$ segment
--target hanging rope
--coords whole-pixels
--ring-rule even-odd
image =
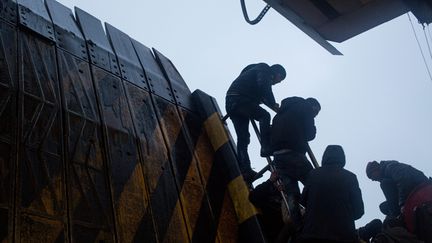
[[[427,63],[420,43],[414,28],[414,26],[410,17],[409,13],[407,13],[412,29],[416,40],[420,50],[422,57],[428,73],[429,77],[432,83],[432,76]]]
[[[257,17],[256,19],[252,20],[250,20],[248,15],[247,12],[246,6],[245,4],[245,0],[240,0],[242,9],[243,15],[247,23],[254,25],[261,21],[264,16],[268,11],[270,9],[270,5],[267,4]]]

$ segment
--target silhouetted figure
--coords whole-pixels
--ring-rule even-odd
[[[322,160],[322,167],[312,170],[307,179],[302,195],[302,202],[306,209],[304,217],[304,226],[300,238],[302,242],[331,242],[335,243],[340,242],[358,242],[358,239],[354,221],[360,218],[364,213],[364,207],[361,192],[356,175],[349,171],[343,168],[345,165],[345,155],[341,146],[337,145],[329,145],[324,152]]]
[[[420,233],[425,231],[424,228],[428,224],[427,232],[432,232],[432,202],[432,182],[422,172],[407,164],[392,160],[379,162],[373,161],[368,163],[366,169],[367,177],[374,181],[379,181],[382,190],[386,199],[380,206],[381,211],[390,218],[399,218],[403,219],[404,225],[410,233],[415,233],[428,242],[432,242],[432,234]],[[415,224],[416,220],[420,220],[421,216],[423,221],[421,224]],[[418,209],[417,215],[414,211]]]
[[[298,185],[298,180],[304,184],[308,173],[313,169],[310,163],[306,157],[306,153],[308,146],[308,141],[314,140],[316,133],[316,129],[314,119],[321,109],[320,105],[316,99],[312,98],[305,99],[300,97],[290,97],[285,99],[281,102],[281,106],[278,112],[273,119],[271,131],[271,140],[274,158],[274,163],[278,173],[284,185],[289,206],[290,216],[293,222],[300,228],[301,222],[301,216],[298,202],[300,195],[300,191]]]
[[[233,81],[226,94],[226,110],[232,121],[237,135],[237,153],[239,162],[239,166],[242,173],[247,181],[255,177],[256,172],[251,169],[250,162],[247,149],[250,142],[249,124],[250,118],[259,121],[262,147],[261,150],[261,156],[267,156],[271,155],[271,151],[269,145],[270,114],[264,109],[260,107],[260,103],[264,103],[270,107],[277,110],[279,106],[276,102],[272,90],[272,85],[279,83],[285,78],[286,74],[285,70],[281,65],[277,64],[270,66],[264,63],[258,63],[249,65],[243,69],[239,76]]]
[[[382,221],[378,219],[375,219],[373,220],[365,225],[365,226],[358,228],[357,232],[358,232],[359,239],[363,242],[368,243],[370,243],[377,234],[381,233],[383,229],[383,225]]]
[[[281,193],[278,189],[275,184],[277,179],[277,174],[273,172],[268,180],[257,186],[251,191],[249,195],[249,199],[255,206],[261,210],[261,214],[259,216],[264,233],[269,241],[270,242],[276,242],[277,239],[284,225],[281,207],[282,203]]]

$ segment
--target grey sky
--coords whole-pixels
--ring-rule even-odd
[[[287,75],[285,81],[273,87],[277,102],[288,96],[316,97],[322,105],[322,112],[316,117],[317,137],[310,144],[319,161],[327,144],[340,144],[344,147],[347,159],[346,168],[357,174],[365,203],[366,214],[356,223],[360,226],[376,217],[383,218],[377,207],[384,199],[378,184],[367,179],[364,172],[366,161],[392,159],[408,163],[432,176],[432,126],[432,82],[429,78],[407,16],[400,17],[340,44],[334,44],[345,56],[333,56],[272,9],[258,25],[250,26],[243,19],[239,1],[228,0],[214,1],[191,0],[187,1],[97,0],[58,0],[70,8],[76,6],[90,13],[104,22],[108,22],[148,47],[154,47],[172,60],[192,91],[200,89],[215,97],[224,111],[224,93],[245,65],[256,62],[279,63],[286,67]],[[253,165],[258,171],[266,164],[265,160],[259,157],[259,147],[253,135],[249,152]],[[252,19],[265,6],[262,0],[247,0],[247,5]],[[421,26],[415,23],[417,33],[421,41],[425,39]],[[429,63],[431,58],[424,41],[422,46]]]

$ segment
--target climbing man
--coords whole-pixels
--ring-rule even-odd
[[[425,176],[424,173],[409,165],[392,160],[379,162],[373,161],[368,163],[366,169],[366,173],[369,179],[380,182],[380,185],[386,199],[380,206],[381,211],[391,218],[401,218],[409,232],[416,233],[419,238],[428,242],[432,242],[432,236],[431,232],[432,224],[432,181]],[[421,219],[423,223],[415,223]]]
[[[354,221],[360,218],[364,213],[364,206],[361,192],[356,175],[344,168],[346,163],[345,156],[343,149],[340,145],[329,145],[324,152],[322,159],[322,166],[311,171],[308,176],[302,195],[302,202],[305,207],[304,226],[300,238],[300,242],[305,243],[319,243],[323,242],[342,243],[358,243],[358,237]]]
[[[249,120],[252,119],[259,121],[261,136],[261,156],[264,157],[271,155],[271,151],[269,146],[270,114],[264,109],[260,107],[261,102],[276,110],[280,107],[276,102],[272,90],[272,86],[282,81],[286,75],[286,71],[281,65],[277,64],[270,66],[266,63],[250,64],[242,70],[240,74],[233,82],[229,88],[226,95],[226,110],[234,125],[237,136],[237,151],[239,167],[246,181],[249,181],[254,178],[257,172],[253,171],[250,165],[250,161],[247,149],[250,142],[249,124]]]
[[[308,148],[308,141],[314,140],[316,133],[316,129],[314,119],[321,109],[319,102],[313,98],[290,97],[282,100],[280,109],[273,119],[271,130],[271,141],[274,158],[274,164],[279,176],[282,181],[288,200],[290,216],[293,222],[299,227],[301,226],[301,216],[298,202],[300,195],[300,191],[298,185],[298,180],[304,184],[308,173],[313,169],[310,162],[306,157],[306,153]]]

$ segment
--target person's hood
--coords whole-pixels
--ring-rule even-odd
[[[343,149],[340,145],[328,145],[323,155],[322,160],[322,166],[335,165],[342,167],[344,167],[346,162],[345,159],[345,155]]]

